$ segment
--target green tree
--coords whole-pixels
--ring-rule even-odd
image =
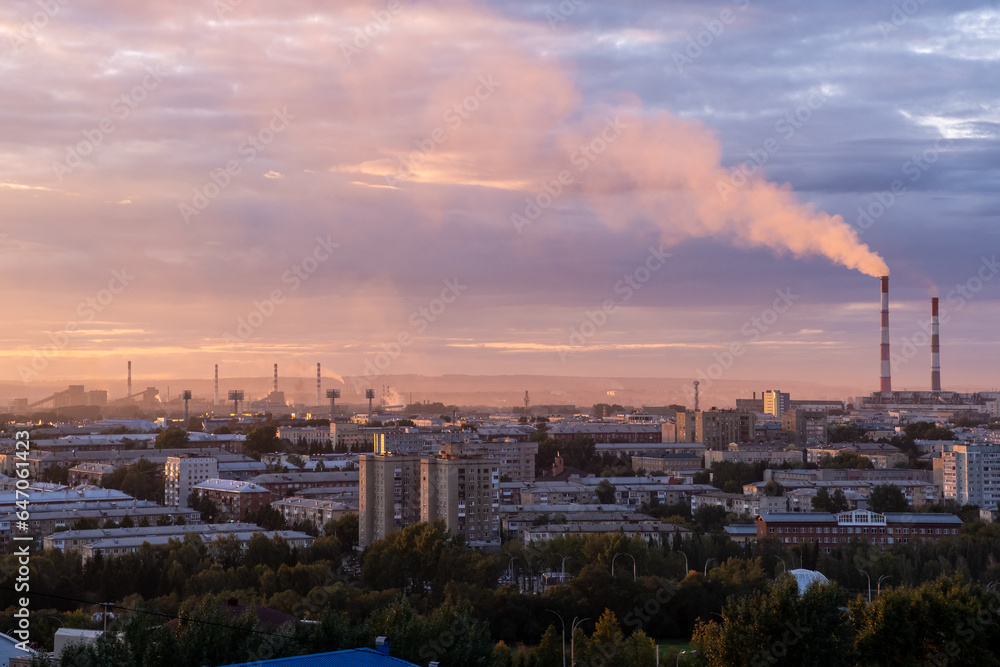
[[[325,535],[336,537],[345,549],[351,549],[359,544],[359,516],[356,514],[348,514],[339,519],[328,521],[323,528]]]
[[[598,484],[595,491],[598,502],[604,504],[613,504],[615,501],[616,487],[606,479],[602,479]]]
[[[275,450],[278,442],[277,433],[277,426],[273,424],[264,424],[251,428],[247,433],[244,445],[247,454],[259,460],[261,454],[271,452]]]
[[[155,439],[155,445],[157,449],[178,449],[186,447],[189,442],[189,437],[187,433],[183,428],[176,426],[171,426],[158,434]]]
[[[710,667],[757,667],[761,665],[827,667],[854,665],[852,628],[848,616],[841,611],[840,594],[835,584],[810,586],[801,596],[795,578],[784,576],[764,591],[757,591],[745,596],[731,598],[723,607],[721,622],[700,620],[691,643],[700,652],[702,663]]]
[[[902,490],[897,486],[893,484],[881,484],[874,487],[871,492],[869,499],[869,506],[872,511],[880,513],[891,512],[904,512],[909,511],[910,507]]]
[[[617,617],[612,610],[606,608],[598,620],[592,635],[586,643],[585,652],[585,660],[590,664],[618,664],[623,647],[624,639]]]
[[[765,485],[763,489],[764,495],[769,496],[776,497],[783,496],[784,488],[780,483],[773,479],[770,479]]]
[[[625,667],[654,667],[657,663],[657,653],[656,642],[645,634],[641,629],[637,629],[625,642],[622,649],[623,663]]]
[[[820,487],[812,501],[812,507],[814,511],[821,512],[838,513],[847,511],[849,505],[845,495],[841,489],[836,489],[831,495],[826,487]]]

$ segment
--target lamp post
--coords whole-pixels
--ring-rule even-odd
[[[714,558],[715,557],[707,559],[704,568],[703,575],[707,577],[707,571],[710,563],[718,559]]]
[[[571,559],[571,556],[564,556],[561,554],[556,553],[556,555],[561,557],[562,560],[561,565],[561,574],[564,575],[565,573],[565,564],[566,560]]]
[[[864,570],[859,568],[859,572],[865,575],[868,583],[868,594],[867,598],[869,605],[871,602],[871,580],[869,574]]]
[[[787,564],[785,562],[782,557],[776,554],[771,554],[780,561],[783,567],[783,571],[786,573],[788,572],[787,568]]]
[[[560,619],[562,627],[562,649],[563,667],[566,667],[565,639],[565,623],[563,617],[557,612],[548,608],[547,611],[556,615]]]
[[[684,558],[685,565],[684,570],[684,576],[686,577],[689,571],[690,571],[689,566],[688,558],[685,552],[678,549],[677,553],[678,551]]]
[[[679,665],[679,662],[682,655],[689,653],[692,655],[697,655],[698,651],[696,650],[683,650],[678,653],[677,660],[675,664],[675,665]]]
[[[619,552],[614,555],[612,562],[612,576],[614,579],[614,571],[615,559],[619,556],[626,556],[630,557],[633,561],[633,581],[636,582],[636,562],[634,556],[628,553],[623,552]]]
[[[880,594],[880,590],[882,581],[885,580],[891,579],[891,575],[883,575],[878,579],[877,586],[877,595]]]
[[[583,622],[591,619],[585,618],[579,619],[575,617],[571,625],[571,652],[570,667],[575,667],[575,629]]]

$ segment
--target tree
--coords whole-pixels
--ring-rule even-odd
[[[254,513],[248,514],[247,521],[255,524],[266,530],[283,530],[287,528],[286,521],[282,513],[270,505],[263,505]]]
[[[598,484],[596,490],[596,494],[598,502],[604,504],[613,504],[615,501],[616,487],[606,479],[602,479]]]
[[[869,499],[869,507],[872,511],[880,513],[891,512],[905,512],[910,510],[908,501],[900,488],[893,484],[881,484],[874,487],[871,492]]]
[[[246,452],[259,460],[261,454],[274,451],[277,445],[278,440],[277,435],[277,427],[273,424],[264,424],[251,428],[247,433],[244,445]]]
[[[832,495],[831,495],[826,487],[823,487],[818,490],[816,495],[812,501],[812,507],[814,511],[822,512],[837,513],[844,512],[848,510],[849,505],[845,495],[841,489],[836,489]]]
[[[835,584],[812,585],[800,596],[797,583],[792,576],[784,576],[763,591],[757,591],[745,596],[730,598],[723,608],[722,622],[700,620],[691,642],[699,652],[704,664],[710,667],[755,667],[759,665],[835,667],[855,664],[852,648],[852,630],[850,620],[841,610],[840,593]]]
[[[183,428],[176,426],[170,426],[156,436],[155,445],[157,449],[178,449],[186,447],[189,442],[189,437],[187,433]]]
[[[618,664],[623,646],[624,637],[617,618],[613,611],[606,608],[596,623],[593,634],[586,643],[585,658],[588,664]]]
[[[784,488],[780,483],[773,479],[766,483],[763,489],[765,496],[778,497],[783,496]]]
[[[338,519],[329,521],[323,526],[324,535],[336,537],[345,549],[351,549],[359,544],[359,516],[356,514],[348,514]]]
[[[700,505],[694,514],[693,519],[696,526],[700,531],[705,533],[721,531],[725,522],[727,517],[727,513],[724,507],[713,505]]]
[[[827,456],[822,457],[819,463],[819,468],[836,468],[859,469],[870,469],[874,467],[873,463],[867,458],[854,451],[843,451],[833,457]]]

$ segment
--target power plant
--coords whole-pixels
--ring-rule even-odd
[[[880,298],[880,363],[879,390],[866,397],[856,397],[855,406],[859,409],[917,412],[932,415],[956,415],[976,413],[997,416],[1000,405],[1000,392],[974,392],[966,393],[942,391],[940,377],[940,340],[939,297],[932,297],[931,305],[930,335],[924,330],[911,337],[911,342],[922,341],[930,344],[931,362],[931,374],[930,391],[893,391],[891,376],[892,357],[890,352],[888,275],[879,279],[881,285]]]

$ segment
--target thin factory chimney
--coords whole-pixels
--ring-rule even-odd
[[[278,392],[278,364],[275,362],[274,367],[273,392]]]
[[[219,401],[219,381],[218,364],[215,364],[214,369],[214,405],[218,405]]]
[[[881,359],[880,392],[887,393],[892,392],[891,383],[890,356],[889,329],[888,294],[888,288],[889,276],[881,276],[881,347],[880,345]]]
[[[941,392],[940,367],[940,350],[939,327],[939,297],[932,297],[932,322],[931,345],[931,391],[936,392]]]
[[[316,404],[317,406],[321,405],[322,401],[321,388],[321,364],[318,362],[316,365],[317,370],[316,375],[316,383],[317,399]]]
[[[131,396],[132,394],[131,366],[131,362],[130,359],[127,363],[127,396]]]

